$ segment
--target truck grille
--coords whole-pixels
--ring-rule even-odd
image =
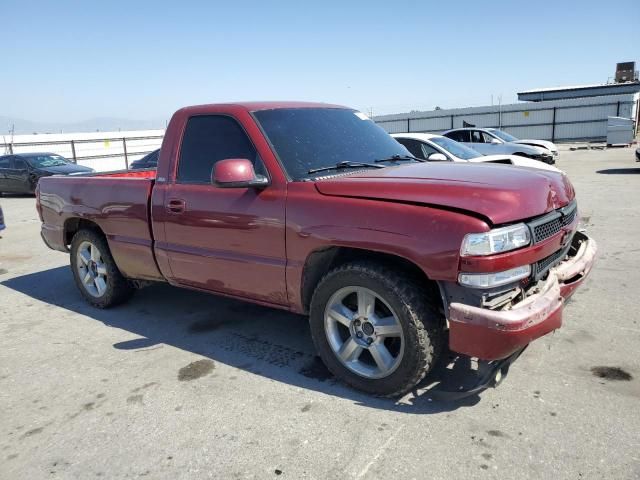
[[[548,270],[555,266],[562,261],[567,254],[571,246],[571,241],[565,248],[558,251],[539,261],[532,265],[532,276],[535,281],[539,280]]]
[[[574,201],[566,207],[558,210],[547,216],[543,217],[537,221],[531,222],[532,232],[533,230],[534,243],[538,243],[558,233],[562,228],[571,224],[575,219],[577,208],[575,201]]]

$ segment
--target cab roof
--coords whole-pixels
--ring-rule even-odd
[[[184,107],[186,111],[220,107],[234,107],[243,109],[250,112],[265,110],[282,109],[309,108],[325,108],[346,109],[350,109],[349,107],[333,104],[317,102],[280,101],[249,101],[245,102],[231,102],[211,104],[207,104]]]

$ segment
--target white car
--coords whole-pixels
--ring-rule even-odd
[[[429,161],[479,162],[488,163],[499,163],[559,172],[560,170],[553,166],[539,161],[516,155],[484,155],[460,143],[440,135],[424,133],[398,133],[392,135],[397,141],[406,147],[413,156]]]
[[[466,127],[445,131],[442,135],[464,144],[485,155],[496,154],[510,154],[522,156],[541,161],[550,164],[554,164],[558,154],[558,150],[554,143],[541,140],[520,140],[513,136],[495,128],[488,128]]]

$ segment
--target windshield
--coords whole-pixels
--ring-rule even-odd
[[[456,141],[446,137],[433,137],[429,140],[436,144],[454,156],[464,160],[469,160],[483,156],[480,153]]]
[[[25,158],[31,166],[38,168],[42,168],[65,165],[69,163],[65,158],[59,155],[51,154],[45,154],[41,155],[32,155],[25,157]]]
[[[389,158],[395,155],[406,156],[410,155],[408,150],[362,113],[348,109],[326,108],[294,108],[256,111],[254,115],[277,153],[284,168],[292,179],[299,180],[313,176],[309,170],[332,166],[341,162],[370,163],[376,160]]]
[[[514,136],[500,130],[494,129],[490,129],[489,131],[494,135],[506,142],[513,142],[518,141],[518,138],[514,137]]]

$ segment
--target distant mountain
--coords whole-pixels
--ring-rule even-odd
[[[105,131],[132,130],[162,129],[166,127],[166,120],[137,120],[106,117],[99,117],[86,120],[79,122],[66,123],[60,122],[37,122],[16,118],[4,116],[0,116],[0,135],[7,135],[12,127],[15,126],[15,134],[31,134],[85,132]]]

